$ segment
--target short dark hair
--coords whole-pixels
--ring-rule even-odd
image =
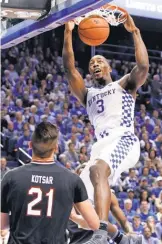
[[[57,144],[58,134],[58,130],[57,126],[49,122],[41,122],[41,123],[37,125],[35,130],[32,136],[32,148],[34,155],[41,158],[45,158],[50,156],[53,150],[56,146]]]

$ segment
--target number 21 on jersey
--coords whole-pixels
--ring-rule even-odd
[[[42,210],[43,209],[36,209],[35,205],[36,205],[41,202],[44,197],[43,192],[41,189],[42,188],[33,187],[28,191],[28,195],[32,195],[36,196],[29,204],[28,202],[27,209],[27,215],[34,216],[41,216]],[[47,198],[47,206],[46,215],[47,217],[51,217],[52,215],[52,211],[54,196],[55,189],[51,188],[49,192],[45,193],[45,195]]]

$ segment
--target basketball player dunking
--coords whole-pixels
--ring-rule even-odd
[[[87,187],[88,195],[91,200],[94,201],[95,208],[100,218],[102,232],[100,241],[98,232],[93,234],[92,240],[86,243],[106,243],[107,235],[106,231],[108,222],[107,221],[111,201],[110,182],[116,183],[115,182],[122,172],[134,166],[138,161],[140,154],[140,147],[138,138],[134,135],[134,109],[137,89],[145,83],[149,67],[149,63],[147,51],[141,36],[140,31],[136,26],[130,15],[129,14],[127,20],[124,24],[125,29],[129,32],[131,32],[133,37],[135,48],[136,65],[131,72],[116,82],[112,82],[111,75],[111,68],[106,59],[102,56],[98,55],[91,58],[89,65],[89,71],[93,78],[95,87],[87,89],[85,86],[83,79],[75,67],[75,63],[72,42],[72,31],[74,28],[74,22],[68,22],[65,27],[63,54],[63,61],[70,87],[73,93],[84,106],[86,106],[88,115],[91,122],[95,129],[95,133],[97,140],[92,149],[90,161],[82,173],[81,177]],[[117,243],[123,243],[122,238],[116,229],[112,229],[113,237]],[[135,241],[132,243],[140,243]]]

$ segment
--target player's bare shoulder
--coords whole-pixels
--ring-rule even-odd
[[[126,75],[122,77],[122,78],[117,81],[116,82],[125,90],[132,95],[135,100],[136,98],[136,91],[137,91],[135,83],[131,83],[129,82],[130,78],[130,74],[126,74]]]

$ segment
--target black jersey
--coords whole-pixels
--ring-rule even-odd
[[[10,231],[9,244],[64,244],[64,236],[73,203],[81,202],[88,199],[87,193],[83,183],[79,176],[62,167],[60,167],[53,163],[51,164],[41,164],[31,163],[29,164],[10,171],[5,175],[2,181],[1,212],[7,213],[11,213],[10,220]]]
[[[81,228],[79,228],[77,227],[79,226],[72,221],[70,220],[69,219],[67,228],[69,232],[69,237],[70,241],[69,244],[82,244],[90,240],[93,234],[93,231],[89,230],[85,230]]]

